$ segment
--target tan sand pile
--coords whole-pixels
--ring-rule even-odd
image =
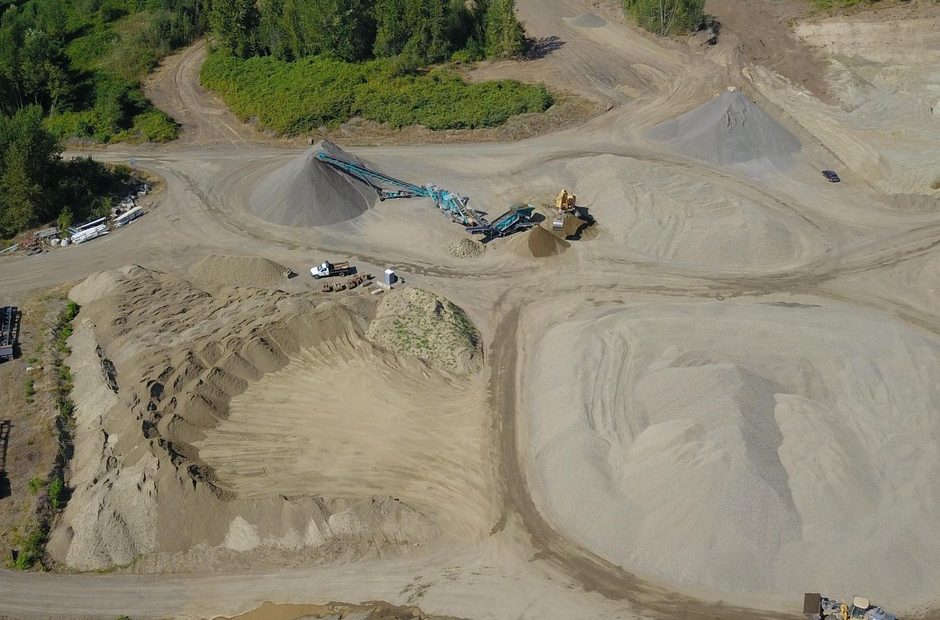
[[[467,238],[463,238],[458,241],[451,244],[448,248],[451,254],[459,258],[476,258],[483,255],[486,250],[486,246],[482,243],[473,239]]]
[[[718,165],[738,164],[761,160],[781,164],[788,162],[790,157],[801,150],[800,140],[759,107],[739,90],[725,92],[716,98],[689,112],[655,127],[649,132],[649,136],[686,155]]]
[[[243,496],[239,487],[219,478],[200,452],[201,442],[229,416],[230,401],[263,378],[288,366],[294,356],[313,355],[329,368],[335,352],[342,349],[348,359],[357,359],[364,382],[374,373],[389,373],[408,386],[427,378],[427,370],[418,363],[401,363],[393,353],[377,352],[364,338],[365,320],[358,310],[332,302],[315,305],[316,295],[293,295],[274,289],[224,288],[211,293],[175,276],[134,268],[111,274],[97,274],[74,290],[84,304],[71,340],[76,410],[75,455],[69,480],[74,492],[50,539],[49,553],[58,561],[74,569],[95,570],[134,562],[140,570],[174,570],[221,565],[235,560],[263,566],[312,561],[325,556],[351,557],[399,552],[439,535],[438,525],[427,516],[388,495],[390,487],[357,485],[353,476],[325,488],[313,482],[289,494],[268,483],[262,491]],[[301,422],[290,422],[294,436],[298,424],[317,429],[318,450],[327,451],[330,444],[358,444],[337,425],[331,434],[317,424],[316,397],[306,392]],[[250,428],[264,429],[266,417],[280,415],[278,406],[251,410]],[[361,402],[365,409],[391,413],[388,394]],[[324,400],[341,397],[339,381],[319,384]],[[254,445],[239,445],[241,459],[256,455],[260,466],[266,459]],[[393,455],[414,444],[410,436],[388,446]],[[109,387],[102,368],[114,364],[117,385]],[[357,463],[371,468],[369,456],[359,453]],[[394,459],[383,462],[382,468],[395,469]]]
[[[528,258],[542,258],[561,254],[570,247],[570,243],[560,238],[541,226],[535,226],[529,231],[512,236],[507,244],[509,250],[518,256]]]
[[[432,366],[462,374],[473,372],[479,369],[482,363],[482,341],[479,332],[461,308],[441,297],[422,289],[402,288],[394,291],[386,296],[368,330],[368,338],[378,345],[396,353],[411,355],[427,362]]]
[[[267,259],[259,257],[210,255],[202,259],[192,266],[189,271],[189,277],[197,283],[221,286],[247,286],[263,288],[277,286],[283,284],[293,273],[291,269]]]
[[[865,592],[879,600],[904,600],[911,606],[934,599],[940,583],[940,496],[937,492],[940,419],[940,340],[884,317],[840,306],[726,303],[640,305],[607,310],[548,330],[531,360],[527,405],[535,498],[560,530],[616,564],[675,582],[733,592],[789,593],[805,591]]]
[[[590,207],[590,214],[597,219],[596,235],[611,238],[632,252],[660,261],[717,269],[753,269],[761,267],[777,267],[803,262],[828,250],[827,240],[816,226],[787,209],[756,201],[749,190],[731,183],[714,184],[700,175],[690,174],[683,168],[607,154],[573,159],[548,166],[541,174],[551,174],[558,182],[578,186],[579,202]]]
[[[363,162],[328,141],[321,141],[297,158],[270,174],[251,195],[248,208],[258,217],[278,225],[305,227],[320,226],[338,223],[358,217],[374,205],[377,199],[374,189],[365,184],[316,159],[315,154],[322,150],[341,160],[359,164]]]
[[[96,299],[106,296],[121,284],[145,272],[145,268],[135,265],[129,265],[116,270],[95,273],[89,276],[83,281],[71,289],[69,297],[78,304],[83,306]]]

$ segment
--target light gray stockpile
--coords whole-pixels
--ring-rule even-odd
[[[322,149],[337,158],[362,165],[362,161],[328,141],[321,141],[295,159],[273,172],[262,182],[251,196],[249,202],[249,209],[257,217],[278,225],[305,227],[325,226],[349,220],[358,217],[374,205],[376,198],[374,191],[364,183],[359,182],[316,159],[315,154]]]
[[[760,108],[740,91],[734,90],[723,93],[718,97],[676,118],[660,124],[649,132],[650,137],[669,146],[683,154],[718,165],[740,164],[764,159],[778,165],[787,163],[789,157],[802,149],[798,138]]]

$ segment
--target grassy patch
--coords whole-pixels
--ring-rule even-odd
[[[542,85],[528,85],[508,80],[467,84],[455,72],[445,69],[436,69],[427,74],[397,75],[393,62],[386,60],[352,63],[321,57],[310,57],[294,62],[286,62],[270,57],[256,57],[245,60],[235,58],[223,52],[213,52],[203,66],[201,76],[204,85],[220,94],[236,115],[243,119],[256,118],[262,126],[287,135],[297,135],[324,126],[334,126],[357,116],[399,128],[411,125],[423,125],[433,130],[493,127],[518,114],[544,111],[554,103],[550,92]]]
[[[44,488],[45,484],[45,480],[37,476],[29,480],[27,485],[30,493],[34,495]]]
[[[29,531],[24,535],[17,538],[16,542],[19,548],[19,552],[12,564],[14,568],[22,570],[28,570],[41,561],[48,534],[48,525],[38,522],[33,524]]]
[[[45,501],[40,497],[36,513],[25,535],[17,535],[14,542],[19,551],[11,566],[26,571],[43,561],[44,549],[55,514],[65,507],[69,494],[65,479],[66,467],[72,456],[74,421],[73,416],[74,406],[70,398],[72,387],[72,375],[64,359],[71,353],[66,341],[73,331],[72,322],[79,312],[79,305],[69,301],[59,314],[51,330],[50,338],[54,344],[52,352],[52,365],[55,379],[54,396],[57,413],[55,424],[58,441],[58,447],[51,473],[47,480],[37,476],[28,481],[28,489],[34,495],[45,489]]]

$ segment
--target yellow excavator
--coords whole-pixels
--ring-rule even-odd
[[[553,230],[559,231],[564,229],[566,218],[576,212],[576,196],[572,194],[564,187],[555,198],[555,209],[556,213],[553,222]]]

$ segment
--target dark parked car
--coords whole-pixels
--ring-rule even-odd
[[[841,181],[840,177],[835,171],[831,170],[823,170],[822,173],[827,180],[832,183],[837,183]]]

